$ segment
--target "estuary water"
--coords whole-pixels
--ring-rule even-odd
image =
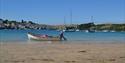
[[[125,44],[125,32],[99,32],[91,33],[80,31],[76,32],[65,32],[64,35],[68,40],[68,42],[124,42]],[[58,36],[60,32],[55,30],[0,30],[0,42],[28,42],[27,32],[30,32],[38,34],[45,34],[49,35]]]

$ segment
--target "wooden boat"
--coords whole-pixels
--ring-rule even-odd
[[[29,40],[32,40],[30,39],[35,40],[37,40],[40,41],[38,40],[43,41],[60,41],[60,38],[57,36],[53,36],[43,35],[39,35],[31,33],[26,34],[28,35]]]

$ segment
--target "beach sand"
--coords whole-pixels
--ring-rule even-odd
[[[26,43],[28,44],[22,43],[1,43],[0,46],[0,63],[125,63],[125,43],[69,43],[65,44],[61,43],[62,44],[58,43],[43,43],[37,42],[39,43]]]

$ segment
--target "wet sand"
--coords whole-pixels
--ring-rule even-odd
[[[26,43],[28,44],[22,43],[1,43],[0,46],[0,63],[125,63],[125,43],[69,43],[65,44],[61,43],[63,44],[57,43],[42,43],[38,42],[40,43]]]

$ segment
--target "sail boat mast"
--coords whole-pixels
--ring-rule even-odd
[[[91,16],[90,21],[93,22],[93,16]]]
[[[66,25],[66,19],[64,15],[64,25]]]
[[[70,25],[72,25],[72,8],[70,11]]]

